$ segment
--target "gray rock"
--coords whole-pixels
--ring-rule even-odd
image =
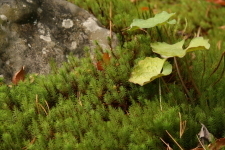
[[[49,60],[53,58],[59,64],[67,60],[67,56],[72,53],[80,58],[84,52],[83,50],[85,46],[89,46],[92,50],[95,46],[94,41],[98,41],[99,45],[104,49],[109,49],[107,37],[109,36],[110,31],[102,27],[95,17],[86,11],[71,3],[64,0],[1,0],[0,5],[0,74],[3,74],[7,81],[10,81],[14,73],[24,66],[27,73],[31,73],[46,74],[50,72]],[[113,37],[113,47],[117,42],[115,34]]]

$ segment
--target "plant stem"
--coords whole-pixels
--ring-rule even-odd
[[[191,100],[192,102],[193,100],[193,99],[188,90],[185,84],[184,83],[184,82],[180,73],[180,68],[179,70],[178,64],[176,58],[177,57],[174,57],[174,61],[178,75],[178,76],[185,91],[185,92],[187,95]]]
[[[161,91],[161,87],[160,78],[159,81],[159,96],[160,106],[161,112],[162,110],[162,104]]]
[[[199,89],[195,83],[193,77],[192,73],[189,67],[188,68],[188,63],[186,59],[185,60],[185,61],[188,72],[191,82],[194,88],[198,95],[199,97],[201,94],[201,93]],[[204,69],[203,68],[203,70],[204,70]]]

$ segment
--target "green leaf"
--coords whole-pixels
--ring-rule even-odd
[[[168,44],[164,42],[160,42],[152,43],[151,46],[153,50],[153,52],[160,54],[163,58],[175,57],[176,56],[181,57],[185,56],[186,52],[187,51],[183,50],[183,47],[182,49],[185,40],[183,40],[179,42],[172,45]]]
[[[130,26],[131,27],[130,30],[134,30],[140,28],[151,28],[161,24],[167,23],[172,24],[173,24],[177,21],[174,20],[167,22],[168,19],[172,17],[175,13],[170,13],[170,14],[164,11],[163,12],[155,15],[155,17],[147,19],[148,20],[140,19],[134,19]]]
[[[210,48],[210,44],[208,43],[208,39],[203,39],[203,37],[197,37],[193,39],[192,39],[189,45],[186,49],[186,52],[189,52],[199,50],[206,50]]]
[[[173,20],[166,22],[169,24],[176,24],[176,20],[174,18]]]
[[[165,63],[166,59],[155,58],[149,57],[147,57],[143,60],[139,61],[137,65],[134,68],[130,78],[129,81],[142,86],[150,82],[159,77],[169,75],[172,71],[172,65],[168,63],[170,62],[166,62]]]
[[[183,49],[183,47],[185,40],[183,40],[174,44],[171,45],[164,42],[156,42],[151,44],[153,51],[154,52],[161,55],[161,57],[165,58],[176,57],[176,56],[181,58],[185,56],[187,52],[189,52],[199,50],[206,50],[210,48],[210,44],[209,44],[207,39],[203,39],[203,37],[197,37],[193,39],[192,39],[189,45],[186,49]]]
[[[166,60],[163,66],[163,70],[161,74],[164,76],[169,75],[172,71],[172,65],[167,61]]]

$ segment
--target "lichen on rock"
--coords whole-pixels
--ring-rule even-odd
[[[21,0],[18,2],[15,0],[4,0],[0,2],[0,26],[1,24],[0,33],[0,74],[3,74],[5,78],[9,81],[11,80],[13,74],[22,66],[26,66],[26,72],[31,73],[45,74],[50,72],[49,60],[53,58],[59,66],[63,62],[67,60],[67,55],[72,54],[82,58],[84,51],[84,47],[88,46],[92,49],[95,48],[94,41],[98,41],[99,45],[101,45],[103,49],[109,49],[107,38],[109,35],[109,30],[103,28],[96,18],[85,10],[65,0]],[[117,42],[115,34],[113,38],[115,43]]]

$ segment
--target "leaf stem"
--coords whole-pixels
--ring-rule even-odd
[[[180,69],[179,69],[176,57],[174,57],[174,61],[176,69],[177,70],[178,76],[185,91],[185,92],[187,95],[191,100],[192,102],[193,100],[193,99],[191,95],[190,94],[190,93],[187,88],[186,85],[185,85],[180,72]]]
[[[188,72],[191,82],[194,88],[198,95],[199,97],[201,94],[201,93],[194,80],[193,77],[192,73],[189,67],[188,68],[188,63],[186,58],[185,61]],[[203,68],[203,70],[204,70],[204,69]]]

